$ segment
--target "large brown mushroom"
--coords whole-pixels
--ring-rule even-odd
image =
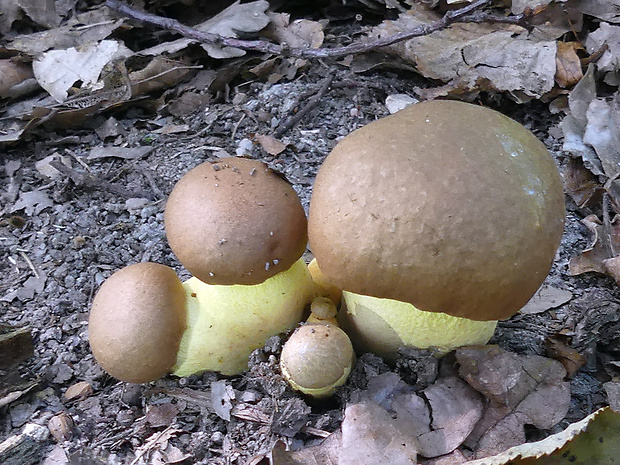
[[[344,290],[343,298],[346,308],[343,325],[363,346],[392,357],[399,345],[436,347],[445,352],[456,346],[489,341],[497,320],[510,317],[528,301],[548,274],[563,231],[564,207],[562,184],[554,161],[542,143],[522,125],[493,110],[456,101],[433,101],[413,105],[393,115],[369,124],[346,137],[336,146],[320,168],[313,190],[309,220],[310,245],[324,275],[335,285]]]

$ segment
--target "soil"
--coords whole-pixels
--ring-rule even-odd
[[[30,328],[34,343],[34,354],[21,364],[1,372],[0,441],[19,434],[27,423],[47,426],[54,434],[41,441],[38,460],[50,463],[185,463],[240,464],[269,451],[278,438],[294,449],[313,443],[339,427],[344,404],[353,390],[364,387],[364,377],[376,370],[396,370],[407,380],[407,363],[392,368],[373,357],[362,357],[349,385],[332,399],[324,402],[311,401],[291,391],[281,379],[276,363],[283,337],[275,337],[251,357],[249,371],[240,377],[224,377],[213,372],[182,378],[167,377],[146,385],[132,385],[112,379],[99,368],[89,350],[87,325],[90,302],[101,283],[116,270],[132,263],[151,261],[172,266],[182,278],[190,277],[168,248],[163,227],[163,211],[167,194],[182,175],[201,162],[227,155],[243,155],[260,159],[287,176],[307,209],[316,171],[335,143],[353,130],[388,114],[385,97],[402,92],[412,95],[415,86],[432,84],[409,72],[386,67],[359,74],[334,61],[311,62],[294,79],[273,83],[236,77],[225,92],[213,96],[205,108],[182,116],[150,113],[133,104],[99,116],[82,128],[41,128],[24,141],[3,149],[0,182],[3,217],[0,226],[0,324]],[[602,383],[612,378],[613,368],[608,362],[618,354],[618,289],[614,281],[600,275],[569,276],[567,269],[569,259],[587,246],[591,237],[579,221],[587,214],[567,201],[566,231],[547,284],[570,292],[570,301],[538,313],[518,315],[500,324],[492,343],[520,354],[547,354],[549,336],[556,336],[587,357],[583,366],[571,377],[572,408],[557,430],[607,404]],[[505,113],[526,125],[545,143],[561,165],[565,162],[555,128],[560,118],[539,101],[519,106],[503,96],[482,96],[480,101]],[[277,155],[269,155],[256,141],[255,135],[271,135],[278,122],[304,106],[296,98],[308,90],[317,90],[329,75],[334,83],[308,116],[280,138],[288,147]],[[121,188],[122,196],[104,183],[76,182],[64,174],[53,178],[45,177],[34,165],[52,154],[66,159],[75,171]],[[142,159],[88,158],[91,149],[104,146],[153,148]],[[12,208],[23,195],[34,190],[44,194],[40,201],[23,208]],[[79,382],[83,390],[82,395],[68,400],[64,393]],[[156,462],[153,444],[166,451],[168,462]],[[172,125],[187,125],[182,133],[164,134]],[[68,459],[52,461],[61,448]]]

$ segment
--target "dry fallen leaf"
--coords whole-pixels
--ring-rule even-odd
[[[342,439],[338,465],[356,465],[374,463],[382,463],[394,465],[409,465],[416,463],[417,453],[417,442],[413,436],[409,435],[401,422],[381,406],[371,401],[364,401],[347,406],[342,424]]]
[[[583,76],[580,59],[575,50],[581,45],[574,42],[557,42],[556,71],[555,79],[559,86],[563,88],[568,88],[573,86],[578,83]]]
[[[555,62],[557,45],[554,40],[544,40],[528,34],[524,29],[513,26],[494,24],[466,24],[454,24],[449,28],[392,45],[388,49],[406,61],[415,65],[419,72],[426,77],[448,83],[442,90],[442,94],[473,92],[485,90],[505,91],[521,95],[523,99],[538,98],[552,90],[556,69]],[[440,19],[440,15],[430,10],[424,5],[416,3],[396,20],[384,22],[371,30],[371,38],[385,37],[416,27],[429,24]]]
[[[564,380],[566,372],[563,366],[557,361],[536,355],[522,356],[503,350],[496,346],[480,346],[457,349],[456,356],[461,377],[490,401],[474,436],[467,439],[469,443],[478,441],[477,445],[473,446],[477,457],[493,455],[525,441],[524,425],[529,424],[542,429],[549,429],[558,423],[567,413],[570,403],[570,385]]]
[[[523,314],[536,314],[541,313],[553,308],[556,308],[568,302],[572,299],[573,295],[570,291],[565,290],[552,286],[543,284],[528,302],[519,312]]]
[[[259,0],[242,4],[237,1],[215,16],[204,22],[193,26],[195,29],[227,37],[238,37],[240,33],[256,33],[266,27],[270,20],[265,11],[269,8],[269,3],[265,0]],[[195,40],[182,38],[139,51],[140,55],[152,55],[171,54],[181,50],[196,42]],[[203,43],[199,45],[213,58],[222,59],[243,56],[246,52],[237,48],[227,47],[222,47],[212,44]]]
[[[132,52],[119,42],[111,40],[105,40],[81,49],[71,48],[64,50],[54,50],[41,54],[33,63],[33,70],[35,77],[41,86],[58,102],[64,102],[67,98],[69,89],[77,83],[81,82],[81,89],[88,88],[97,82],[102,70],[108,63],[117,59],[130,56]]]

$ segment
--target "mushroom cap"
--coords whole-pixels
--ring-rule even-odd
[[[562,183],[555,163],[543,144],[525,127],[496,111],[456,101],[432,101],[416,104],[362,128],[341,140],[322,164],[316,179],[310,204],[309,227],[310,245],[323,273],[334,285],[353,293],[408,302],[421,310],[446,313],[475,320],[496,320],[510,317],[528,301],[548,274],[563,232],[564,204]]]
[[[258,284],[281,271],[288,269],[305,251],[307,240],[307,222],[304,210],[294,189],[283,178],[260,161],[241,158],[227,158],[201,164],[191,170],[180,179],[171,192],[165,210],[165,231],[171,248],[180,261],[195,277],[208,284]]]
[[[91,349],[96,359],[105,371],[119,380],[135,383],[149,382],[166,374],[175,365],[180,343],[186,326],[184,289],[174,270],[166,266],[153,263],[141,263],[128,266],[116,272],[105,281],[95,296],[89,318],[89,338]]]

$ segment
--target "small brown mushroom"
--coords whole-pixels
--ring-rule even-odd
[[[354,364],[355,356],[351,342],[347,334],[338,327],[328,324],[305,324],[296,329],[284,345],[281,353],[280,366],[284,377],[294,389],[316,398],[321,398],[330,396],[341,386],[345,383]]]
[[[182,336],[186,328],[186,294],[181,282],[173,270],[167,266],[151,263],[141,263],[128,266],[118,271],[105,281],[94,298],[89,320],[89,340],[93,354],[104,370],[116,378],[129,382],[138,383],[147,382],[158,378],[170,371],[175,364]]]

